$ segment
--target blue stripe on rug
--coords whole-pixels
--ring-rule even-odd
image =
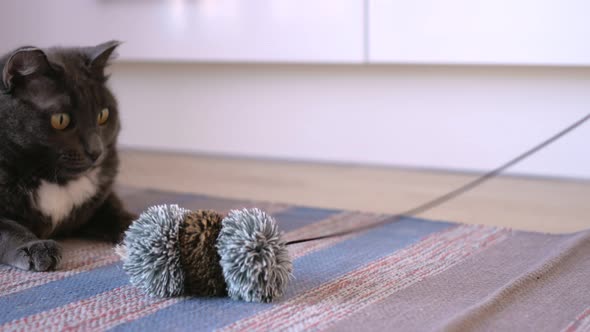
[[[135,213],[139,213],[151,205],[160,204],[177,204],[187,209],[193,210],[202,209],[206,209],[222,211],[232,209],[243,207],[253,207],[254,203],[240,200],[212,197],[203,195],[187,194],[174,194],[166,193],[154,190],[150,190],[130,198],[131,202],[129,204]],[[285,210],[272,214],[279,224],[282,231],[287,232],[324,220],[332,216],[344,212],[339,210],[293,206]]]
[[[285,210],[271,214],[278,221],[281,231],[288,232],[304,226],[309,225],[326,219],[336,214],[343,213],[339,210],[334,210],[317,208],[301,207],[292,206]],[[231,209],[250,208],[255,206],[255,203],[245,201],[226,199],[220,199],[203,196],[204,197],[195,196],[183,204],[183,207],[191,210],[204,209],[208,209],[220,211],[226,211]]]
[[[194,195],[190,194],[181,194],[171,193],[163,194],[159,192],[155,191],[143,191],[136,194],[129,195],[131,196],[125,198],[125,205],[127,209],[133,212],[138,214],[142,212],[150,206],[154,205],[169,204],[175,204],[182,205],[194,199]]]
[[[200,209],[209,210],[215,210],[221,212],[240,206],[249,205],[245,202],[240,200],[229,199],[223,198],[214,198],[206,196],[193,195],[190,201],[183,204],[183,207],[190,210],[196,210]]]
[[[77,301],[129,284],[128,277],[123,271],[120,263],[115,263],[44,284],[15,293],[0,297],[0,324],[51,309]],[[281,227],[292,230],[320,221],[338,212],[337,211],[294,207],[273,215],[281,222]],[[150,193],[136,196],[138,201],[148,204],[156,200],[158,196],[162,199],[161,194]],[[167,202],[175,200],[185,202],[194,201],[195,195],[169,195],[168,199],[163,200]]]
[[[456,225],[451,223],[434,222],[416,219],[404,219],[392,224],[372,230],[324,249],[299,258],[294,263],[294,269],[295,279],[291,284],[283,301],[316,287],[342,275],[419,241],[426,236],[449,228]],[[119,331],[173,330],[202,331],[216,329],[271,308],[273,304],[248,303],[231,300],[227,298],[192,298],[163,309],[155,313],[134,321],[117,326],[112,330]]]
[[[309,225],[327,219],[336,214],[342,213],[342,211],[336,210],[321,209],[302,207],[293,207],[286,210],[273,214],[273,216],[276,220],[281,230],[285,232],[289,232],[301,227]]]
[[[48,310],[93,296],[100,293],[125,285],[129,283],[128,278],[124,273],[120,262],[75,275],[61,280],[52,282],[29,289],[25,291],[12,294],[0,298],[0,307],[2,311],[0,314],[0,324]]]

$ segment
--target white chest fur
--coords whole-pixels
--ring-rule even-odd
[[[97,192],[98,175],[99,169],[95,169],[84,176],[63,185],[42,181],[34,196],[34,203],[41,213],[50,218],[55,229],[70,213],[76,206],[80,206],[90,198],[94,196]]]

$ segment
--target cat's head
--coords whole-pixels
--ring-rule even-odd
[[[104,70],[120,42],[111,41],[93,47],[40,49],[35,47],[22,47],[11,52],[0,60],[3,93],[0,124],[12,151],[20,150],[47,164],[51,174],[63,179],[74,178],[99,166],[114,148],[120,127],[117,105],[115,98],[106,85],[107,77]]]

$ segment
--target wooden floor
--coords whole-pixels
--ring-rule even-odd
[[[412,207],[457,187],[472,179],[472,175],[405,170],[375,167],[345,166],[190,156],[186,155],[123,151],[122,156],[122,166],[119,183],[131,186],[197,193],[226,197],[289,203],[309,206],[394,214]],[[502,177],[491,181],[460,197],[420,216],[431,219],[511,227],[517,229],[558,233],[575,231],[590,228],[590,182],[550,180],[524,178]]]

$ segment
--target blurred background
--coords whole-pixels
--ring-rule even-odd
[[[0,42],[4,52],[26,43],[40,46],[96,44],[113,38],[123,41],[111,81],[123,111],[125,128],[120,142],[124,147],[294,160],[387,165],[433,169],[480,171],[489,169],[554,132],[590,110],[590,2],[583,0],[414,0],[65,0],[45,1],[23,0],[3,2],[0,14],[1,35]],[[581,178],[590,178],[590,130],[586,127],[511,171],[518,174]]]
[[[402,207],[390,202],[399,199],[411,205],[466,181],[467,177],[428,178],[425,172],[414,181],[400,170],[426,170],[440,174],[471,174],[489,170],[541,141],[590,111],[590,1],[582,0],[106,0],[3,1],[0,13],[0,44],[5,51],[27,43],[42,47],[91,45],[114,39],[122,40],[110,83],[119,99],[124,127],[120,142],[123,150],[261,161],[257,164],[233,164],[222,173],[220,164],[206,160],[175,172],[172,160],[160,160],[159,168],[135,182],[149,183],[158,180],[180,191],[183,180],[162,177],[171,171],[193,180],[192,189],[209,193],[337,207],[368,208],[357,201],[384,202],[373,210],[391,212]],[[557,208],[544,213],[549,221],[568,214],[574,201],[584,213],[572,213],[587,224],[590,168],[590,127],[586,126],[512,169],[508,173],[528,178],[568,180],[558,191],[553,181],[543,187],[508,185],[467,206],[464,215],[450,210],[449,218],[469,219],[482,214],[483,202],[495,202],[493,209],[533,211],[539,206]],[[382,184],[390,173],[339,173],[329,168],[303,180],[293,174],[314,173],[308,169],[263,168],[276,161],[399,170],[390,182]],[[127,178],[136,177],[137,170],[152,164],[152,159],[137,159]],[[342,192],[357,192],[339,201],[331,198]],[[541,198],[528,207],[524,201],[535,195]],[[217,170],[213,184],[201,184]],[[317,196],[310,194],[327,188],[333,190]],[[258,186],[264,194],[256,195],[252,188]],[[353,177],[357,182],[343,185]]]

